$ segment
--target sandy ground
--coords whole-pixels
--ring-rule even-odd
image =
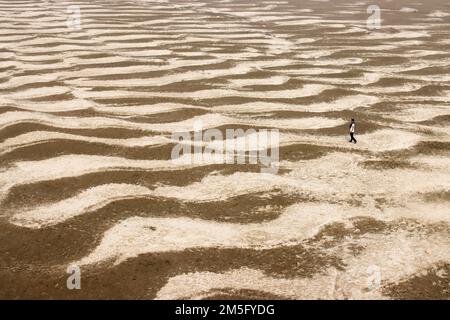
[[[367,30],[368,2],[346,0],[326,1],[160,0],[84,0],[74,1],[0,0],[0,274],[0,299],[229,299],[450,299],[450,4],[446,1],[379,1],[382,22],[380,30]],[[192,131],[199,120],[205,129],[279,129],[279,173],[261,173],[261,164],[219,164],[209,161],[191,164],[171,161],[172,132]],[[81,268],[81,290],[68,290],[66,268],[75,264]],[[70,4],[81,8],[81,29],[69,29],[66,24]],[[357,119],[357,145],[346,142],[349,119]]]

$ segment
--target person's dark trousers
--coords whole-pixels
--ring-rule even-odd
[[[357,141],[354,137],[354,133],[350,133],[350,136],[351,138],[349,142],[353,142],[353,140],[356,144]]]

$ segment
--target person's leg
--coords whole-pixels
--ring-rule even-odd
[[[351,136],[350,142],[352,142],[356,139],[354,139],[354,134],[352,133],[350,133],[350,138]]]

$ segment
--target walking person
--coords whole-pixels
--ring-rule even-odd
[[[351,138],[349,142],[354,142],[356,145],[357,141],[354,137],[355,130],[356,124],[354,119],[351,119],[351,123],[349,129],[350,132],[350,136]]]

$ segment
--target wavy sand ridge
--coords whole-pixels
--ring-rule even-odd
[[[237,0],[184,1],[178,0],[0,1],[0,193],[0,272],[1,298],[136,298],[181,299],[274,297],[296,299],[407,298],[448,299],[449,266],[450,116],[450,8],[444,0],[409,2],[405,0],[381,1],[382,29],[367,30],[367,4],[353,1],[264,1],[259,3]],[[170,134],[197,131],[200,122],[202,130],[213,129],[223,134],[230,129],[279,129],[279,157],[277,173],[262,173],[265,163],[228,164],[209,157],[192,164],[199,154],[189,153],[176,162],[170,156],[176,142]],[[235,154],[247,150],[251,141],[265,139],[262,132],[248,131],[244,137],[225,137],[212,141],[185,142],[185,146],[225,151],[228,144],[236,145]],[[82,267],[82,290],[65,290],[66,266],[75,263]],[[67,25],[70,4],[81,8],[81,29]],[[356,118],[358,144],[347,143],[348,120]],[[370,285],[373,270],[381,271],[379,286]],[[271,141],[267,148],[251,146],[252,151],[265,152],[276,143]]]

